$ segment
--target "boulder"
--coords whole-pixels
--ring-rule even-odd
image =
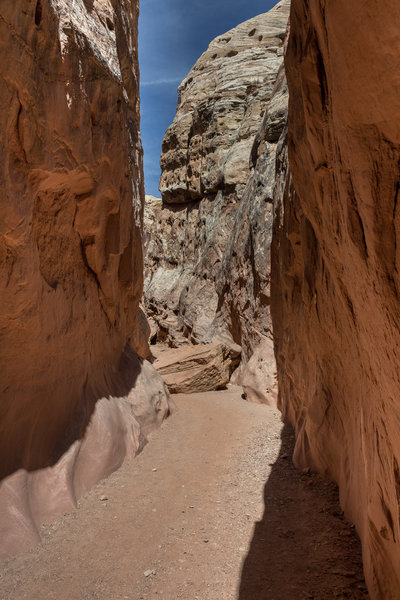
[[[220,342],[195,346],[190,346],[164,350],[154,362],[154,366],[165,381],[171,393],[190,393],[210,391],[226,388],[237,356],[233,356],[228,347]]]

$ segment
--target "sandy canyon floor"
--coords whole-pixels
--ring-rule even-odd
[[[292,432],[281,424],[279,411],[265,406],[250,404],[241,398],[241,388],[230,387],[227,391],[175,396],[176,411],[153,435],[140,457],[126,463],[108,479],[102,482],[81,500],[77,510],[42,528],[43,542],[36,548],[0,566],[0,600],[6,600],[299,600],[368,599],[362,572],[360,545],[352,527],[342,517],[335,486],[312,474],[296,472],[291,463],[293,441]]]

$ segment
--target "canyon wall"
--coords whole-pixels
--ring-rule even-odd
[[[219,300],[219,305],[213,324],[217,332],[228,331],[242,348],[242,360],[233,380],[242,385],[248,400],[275,405],[277,400],[276,366],[274,353],[272,324],[270,312],[271,294],[271,248],[273,225],[273,201],[274,193],[281,172],[277,164],[277,151],[280,147],[280,140],[285,130],[287,119],[288,93],[283,62],[277,75],[271,97],[260,128],[253,144],[251,155],[251,173],[236,213],[232,229],[225,249],[216,288]]]
[[[280,390],[280,404],[284,417],[295,425],[297,440],[294,459],[299,468],[311,466],[339,483],[341,502],[348,517],[355,523],[362,540],[366,578],[372,599],[397,600],[400,596],[400,386],[399,365],[400,331],[398,323],[400,289],[399,274],[400,262],[399,166],[400,162],[400,46],[398,32],[400,9],[397,0],[384,3],[353,1],[293,0],[290,21],[291,31],[286,60],[290,99],[289,108],[288,148],[292,180],[285,178],[285,149],[280,153],[283,180],[276,196],[272,270],[272,310]]]
[[[0,457],[0,519],[1,557],[38,540],[38,526],[42,520],[75,504],[76,498],[143,446],[146,433],[168,413],[168,391],[150,364],[144,361],[149,355],[146,323],[139,307],[142,291],[142,258],[141,235],[143,202],[142,151],[140,144],[137,45],[138,1],[77,0],[72,4],[63,0],[17,0],[0,7],[0,235]]]
[[[180,85],[176,116],[163,141],[160,188],[162,199],[148,198],[145,208],[146,238],[145,289],[146,309],[158,327],[158,339],[174,346],[190,343],[198,344],[222,339],[231,347],[242,349],[242,367],[235,380],[247,386],[246,391],[254,400],[275,403],[275,371],[269,310],[269,243],[272,231],[272,192],[275,173],[275,147],[286,117],[287,98],[284,92],[284,77],[277,78],[283,59],[283,49],[290,4],[288,0],[282,0],[270,12],[253,18],[215,39]],[[262,344],[259,356],[253,356]]]

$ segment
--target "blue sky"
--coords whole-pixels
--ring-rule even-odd
[[[141,128],[144,151],[144,162],[146,193],[159,197],[158,184],[160,173],[159,163],[162,139],[167,128],[173,120],[177,103],[177,87],[202,53],[208,46],[211,40],[249,18],[268,11],[276,4],[278,0],[141,0],[140,5],[139,34],[139,53],[141,76]]]

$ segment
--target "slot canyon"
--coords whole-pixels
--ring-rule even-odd
[[[266,3],[265,11],[207,38],[208,45],[178,86],[177,108],[161,143],[159,195],[149,191],[143,163],[144,89],[155,82],[140,82],[139,53],[139,0],[15,0],[0,5],[0,459],[0,600],[94,600],[98,599],[163,600],[400,600],[400,407],[400,330],[396,316],[400,307],[399,259],[400,71],[400,7],[397,0],[334,0],[283,0]],[[178,20],[177,0],[162,7]]]

